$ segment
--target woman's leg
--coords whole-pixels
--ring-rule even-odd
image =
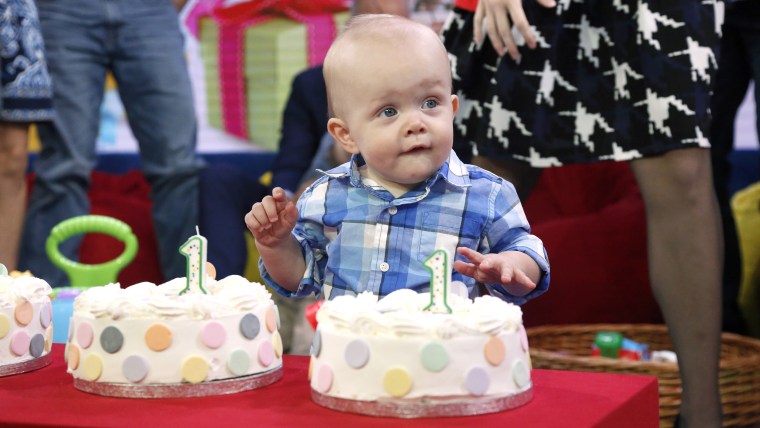
[[[9,271],[15,270],[17,266],[19,245],[22,229],[26,204],[26,180],[25,175],[28,162],[27,146],[28,142],[28,124],[24,123],[0,122],[0,216],[3,224],[0,228],[0,263],[4,264]]]
[[[524,204],[530,195],[542,172],[542,168],[535,168],[524,162],[510,159],[496,159],[483,156],[474,156],[471,163],[489,171],[503,178],[512,183],[515,188],[522,203]]]
[[[649,270],[654,295],[660,306],[678,357],[682,382],[681,422],[689,426],[717,427],[721,425],[721,412],[718,377],[720,347],[721,313],[722,239],[719,213],[713,187],[709,149],[687,148],[672,151],[660,156],[632,161],[631,166],[639,185],[646,208]]]

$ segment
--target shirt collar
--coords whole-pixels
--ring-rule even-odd
[[[429,192],[431,187],[439,180],[444,180],[449,184],[460,188],[469,187],[471,184],[469,174],[466,166],[452,150],[449,157],[439,169],[439,170],[425,181],[424,188],[421,186],[420,193],[423,197]],[[360,154],[354,154],[349,162],[332,169],[323,173],[334,178],[343,179],[348,179],[353,187],[360,188],[365,187],[373,193],[378,193],[363,184],[359,169],[367,163]],[[386,193],[390,195],[386,190],[380,193]]]

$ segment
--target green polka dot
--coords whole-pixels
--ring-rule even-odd
[[[439,343],[435,342],[431,342],[422,349],[421,356],[421,365],[427,370],[433,372],[439,372],[447,366],[449,361],[449,357],[445,348]]]
[[[247,352],[243,350],[239,349],[230,353],[227,363],[227,367],[232,374],[236,376],[241,376],[246,374],[250,366],[250,358]]]

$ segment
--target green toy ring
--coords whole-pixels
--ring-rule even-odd
[[[84,215],[64,220],[53,228],[46,242],[46,252],[52,263],[64,271],[69,277],[72,287],[79,287],[86,288],[116,282],[117,274],[132,261],[137,253],[138,245],[137,239],[129,225],[115,218],[98,215]],[[98,264],[85,264],[73,261],[65,257],[58,249],[60,243],[73,236],[86,233],[100,233],[112,236],[125,244],[124,252],[111,261]]]

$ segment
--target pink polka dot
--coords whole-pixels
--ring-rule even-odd
[[[316,388],[318,392],[324,393],[328,392],[331,388],[333,383],[333,373],[332,369],[329,365],[325,364],[320,367],[317,375],[316,384]]]
[[[30,342],[30,337],[26,332],[22,331],[18,331],[14,333],[11,339],[11,350],[15,355],[20,356],[25,354],[29,348]]]
[[[50,303],[46,303],[41,307],[40,316],[40,323],[43,328],[47,328],[51,324],[52,320],[52,308]]]
[[[92,326],[88,323],[81,323],[77,329],[77,339],[79,344],[81,348],[86,349],[90,347],[93,341],[94,335]]]
[[[206,324],[203,328],[201,332],[201,337],[202,343],[208,347],[214,349],[221,347],[224,343],[226,339],[226,332],[223,325],[221,323],[213,321]]]
[[[274,348],[271,342],[267,341],[261,342],[258,352],[258,358],[261,365],[265,367],[269,366],[273,362],[275,357],[274,352]]]
[[[524,352],[528,352],[529,347],[527,334],[524,326],[520,324],[520,330],[519,334],[521,347],[523,351]]]

